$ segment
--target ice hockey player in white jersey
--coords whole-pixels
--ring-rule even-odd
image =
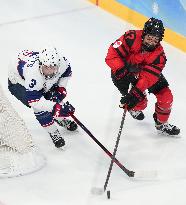
[[[72,74],[71,67],[67,59],[59,54],[56,48],[51,46],[49,46],[37,52],[33,51],[24,50],[20,52],[16,60],[16,64],[10,66],[8,78],[8,88],[12,95],[13,95],[25,105],[32,108],[37,119],[41,125],[49,134],[53,142],[57,148],[62,147],[66,144],[58,129],[56,123],[62,126],[71,131],[77,130],[77,124],[69,119],[67,118],[76,111],[73,106],[67,102],[63,102],[63,100],[67,94],[66,90],[66,86],[68,81]]]

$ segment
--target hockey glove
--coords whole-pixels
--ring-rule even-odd
[[[54,86],[54,87],[50,89],[47,93],[45,93],[44,97],[48,100],[50,100],[54,102],[58,102],[58,103],[62,101],[66,96],[67,93],[65,88],[63,87]]]
[[[55,96],[56,102],[60,102],[66,97],[67,93],[66,89],[63,87],[58,87],[56,90],[56,98]]]
[[[125,74],[129,75],[131,74],[132,75],[141,71],[141,69],[139,65],[138,64],[134,64],[128,63],[126,62],[125,66],[115,72],[115,76],[117,80],[121,79],[125,76],[127,75]]]
[[[142,91],[135,87],[133,87],[128,94],[122,97],[120,101],[121,104],[123,105],[127,105],[127,109],[129,110],[133,108],[134,107],[145,98],[145,96]]]
[[[125,76],[126,72],[125,73],[126,70],[123,66],[122,68],[117,70],[114,75],[117,80],[119,80],[123,78]]]
[[[141,71],[141,69],[139,65],[138,64],[134,64],[128,63],[126,67],[129,73],[136,73]]]
[[[74,115],[75,109],[68,101],[62,105],[58,103],[55,104],[53,109],[52,114],[55,118],[62,117],[68,117],[72,115],[73,113]]]

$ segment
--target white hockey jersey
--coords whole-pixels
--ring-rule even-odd
[[[59,85],[58,86],[66,88],[67,83],[72,74],[71,67],[67,59],[61,55],[60,56],[60,62],[59,71],[54,77],[50,79],[46,79],[44,75],[40,73],[39,64],[39,52],[37,52],[25,50],[20,53],[19,54],[16,60],[10,67],[8,77],[10,81],[14,84],[18,83],[22,85],[26,88],[26,100],[27,98],[29,104],[36,112],[41,111],[47,111],[52,112],[54,104],[56,103],[49,100],[46,100],[43,96],[43,94],[50,90],[51,87],[55,84]]]

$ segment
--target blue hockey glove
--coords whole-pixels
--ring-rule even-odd
[[[54,102],[58,102],[58,103],[60,102],[66,97],[67,93],[66,89],[63,87],[53,86],[48,92],[44,94],[45,99],[50,100]]]
[[[72,115],[73,113],[74,115],[75,109],[68,101],[62,105],[58,103],[55,104],[52,112],[53,116],[57,118],[58,117],[68,117]]]

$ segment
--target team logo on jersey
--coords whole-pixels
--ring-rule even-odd
[[[120,41],[116,41],[113,45],[114,48],[119,48],[117,47],[121,46],[122,42]]]

